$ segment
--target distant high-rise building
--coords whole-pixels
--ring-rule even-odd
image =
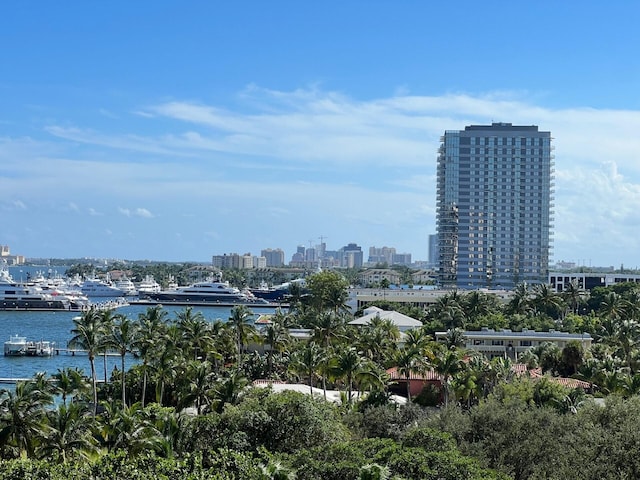
[[[359,268],[363,266],[363,253],[361,247],[354,243],[351,243],[346,246],[341,248],[339,252],[341,261],[340,263],[342,267],[353,268]]]
[[[285,259],[285,255],[283,250],[279,249],[273,249],[269,248],[261,251],[261,256],[266,258],[266,267],[280,267],[284,265]]]
[[[537,126],[515,126],[509,123],[494,123],[490,125],[469,125],[462,131],[446,131],[441,140],[437,165],[437,241],[439,249],[438,280],[443,287],[460,288],[512,288],[521,283],[543,283],[547,281],[551,238],[553,161],[550,132],[539,131]]]
[[[393,257],[396,253],[396,249],[392,247],[383,247],[379,248],[377,247],[373,246],[369,248],[369,256],[367,261],[370,263],[385,263],[389,265],[393,265]]]
[[[394,253],[392,257],[391,265],[402,265],[407,266],[411,265],[412,261],[412,255],[409,253],[404,253],[400,254]]]

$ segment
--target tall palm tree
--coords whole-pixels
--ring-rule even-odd
[[[419,373],[425,370],[427,364],[425,355],[423,350],[413,345],[408,345],[406,344],[397,350],[395,355],[394,362],[397,369],[398,375],[404,377],[406,382],[406,393],[408,402],[411,402],[411,384],[410,380],[412,374]]]
[[[107,356],[110,346],[108,341],[109,333],[113,329],[113,325],[116,320],[117,315],[113,309],[104,309],[99,311],[99,317],[100,327],[103,333],[100,339],[98,350],[103,355],[103,367],[104,379],[105,385],[108,381],[107,362]]]
[[[163,436],[151,420],[146,410],[141,407],[140,403],[136,403],[130,406],[115,407],[112,403],[104,403],[103,425],[100,431],[102,443],[109,451],[124,450],[130,456],[135,456],[142,453],[159,450],[163,442]]]
[[[132,353],[137,350],[139,341],[139,332],[137,324],[126,316],[119,314],[113,318],[113,322],[108,326],[110,327],[105,339],[104,344],[107,348],[111,348],[117,351],[121,359],[121,391],[122,406],[126,405],[126,378],[125,359],[127,353]]]
[[[445,406],[448,405],[449,398],[451,377],[463,371],[466,366],[462,359],[462,355],[460,350],[454,350],[448,349],[435,354],[433,362],[434,371],[442,376],[442,382],[444,393]]]
[[[95,358],[101,345],[104,334],[104,332],[100,324],[100,318],[99,311],[94,308],[91,308],[78,317],[73,317],[74,327],[71,331],[73,336],[69,342],[69,347],[86,350],[90,365],[91,371],[93,398],[93,411],[95,417],[98,404],[97,397],[97,381],[95,363]]]
[[[290,340],[289,332],[285,325],[285,321],[284,317],[279,317],[273,316],[271,323],[266,325],[263,333],[264,337],[264,343],[270,346],[267,355],[268,369],[270,376],[273,372],[273,360],[274,352],[278,352],[282,351]]]
[[[151,363],[155,375],[156,387],[156,403],[162,405],[165,397],[165,387],[173,383],[178,373],[178,368],[183,359],[178,355],[179,351],[182,334],[177,324],[171,324],[166,329],[162,338],[162,347],[157,349]]]
[[[166,321],[167,311],[158,305],[153,307],[149,307],[144,313],[139,314],[138,319],[138,326],[139,336],[137,344],[138,354],[142,358],[143,380],[141,398],[141,402],[143,409],[145,405],[149,366],[149,363],[156,350],[160,345],[162,337],[166,328]]]
[[[584,304],[588,295],[588,291],[581,287],[576,278],[567,283],[564,287],[562,294],[562,296],[567,304],[570,308],[572,313],[577,314],[580,306]]]
[[[338,378],[345,378],[348,391],[347,402],[351,405],[352,401],[353,381],[356,376],[361,370],[365,363],[365,358],[353,347],[340,349],[332,359],[331,364],[334,375]]]
[[[313,391],[313,379],[325,358],[325,354],[322,348],[317,343],[309,341],[301,348],[293,352],[290,358],[289,367],[294,373],[303,375],[307,377],[311,394]]]
[[[376,315],[367,326],[362,327],[353,340],[358,346],[358,348],[366,357],[380,365],[387,365],[390,361],[394,352],[397,347],[397,343],[400,337],[400,332],[397,326],[389,319],[382,319]]]
[[[623,317],[627,308],[627,302],[622,296],[614,292],[608,292],[605,296],[600,306],[599,313],[606,318],[608,318],[615,321]]]
[[[188,382],[185,386],[186,390],[185,393],[178,406],[185,407],[191,406],[195,403],[196,410],[198,415],[202,414],[205,407],[210,402],[209,398],[215,373],[213,372],[211,363],[207,361],[202,362],[195,360],[191,360],[187,366],[186,375]]]
[[[234,333],[237,350],[237,365],[240,365],[243,351],[246,344],[251,336],[255,335],[256,331],[253,322],[253,312],[245,305],[239,305],[232,308],[228,324]]]

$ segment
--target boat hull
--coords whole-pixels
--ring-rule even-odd
[[[0,301],[0,311],[5,310],[45,311],[71,311],[82,310],[81,306],[72,302],[68,302],[61,300],[48,300],[44,299],[40,300],[34,299],[25,300],[17,299],[5,299]]]
[[[220,305],[259,305],[267,303],[265,300],[242,297],[235,295],[216,295],[214,299],[210,296],[194,294],[186,295],[182,295],[178,293],[166,292],[150,293],[145,295],[145,299],[160,303],[175,304],[197,304]]]

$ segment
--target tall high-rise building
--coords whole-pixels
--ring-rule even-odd
[[[261,256],[266,257],[266,267],[282,267],[284,264],[285,256],[284,251],[279,248],[275,249],[268,248],[261,251]]]
[[[446,131],[441,140],[437,165],[437,242],[439,251],[438,280],[442,287],[472,289],[481,287],[510,289],[521,283],[543,283],[547,281],[552,228],[553,160],[550,132],[539,131],[537,126],[515,126],[509,123],[494,123],[490,125],[469,125],[462,131]]]

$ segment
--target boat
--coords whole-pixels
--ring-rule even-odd
[[[40,340],[41,341],[27,341],[27,338],[17,335],[12,335],[9,340],[4,343],[4,356],[49,356],[53,355],[54,349],[54,345],[52,342]]]
[[[175,304],[196,304],[227,305],[252,304],[256,305],[264,304],[268,304],[267,300],[257,298],[248,291],[242,291],[235,287],[230,286],[228,282],[224,281],[220,278],[215,279],[210,278],[205,281],[197,282],[189,286],[175,288],[147,294],[146,298],[160,303]]]
[[[258,288],[249,289],[255,297],[263,299],[269,302],[274,303],[286,301],[290,294],[290,288],[292,284],[298,284],[303,290],[306,284],[305,279],[297,279],[274,286],[269,286],[264,283]]]
[[[132,281],[126,276],[122,276],[122,277],[114,282],[113,285],[124,292],[124,296],[138,296],[138,291],[136,287]]]
[[[120,297],[125,296],[125,292],[112,284],[108,281],[104,281],[96,278],[91,278],[85,280],[81,285],[81,292],[88,297]]]
[[[142,282],[139,283],[137,288],[138,296],[142,298],[146,297],[150,293],[159,293],[162,289],[161,285],[156,281],[152,275],[146,275]]]
[[[87,308],[87,304],[83,298],[77,298],[62,291],[45,289],[36,284],[25,284],[15,282],[5,266],[0,266],[0,310],[40,310],[44,311],[57,310],[82,310]]]

